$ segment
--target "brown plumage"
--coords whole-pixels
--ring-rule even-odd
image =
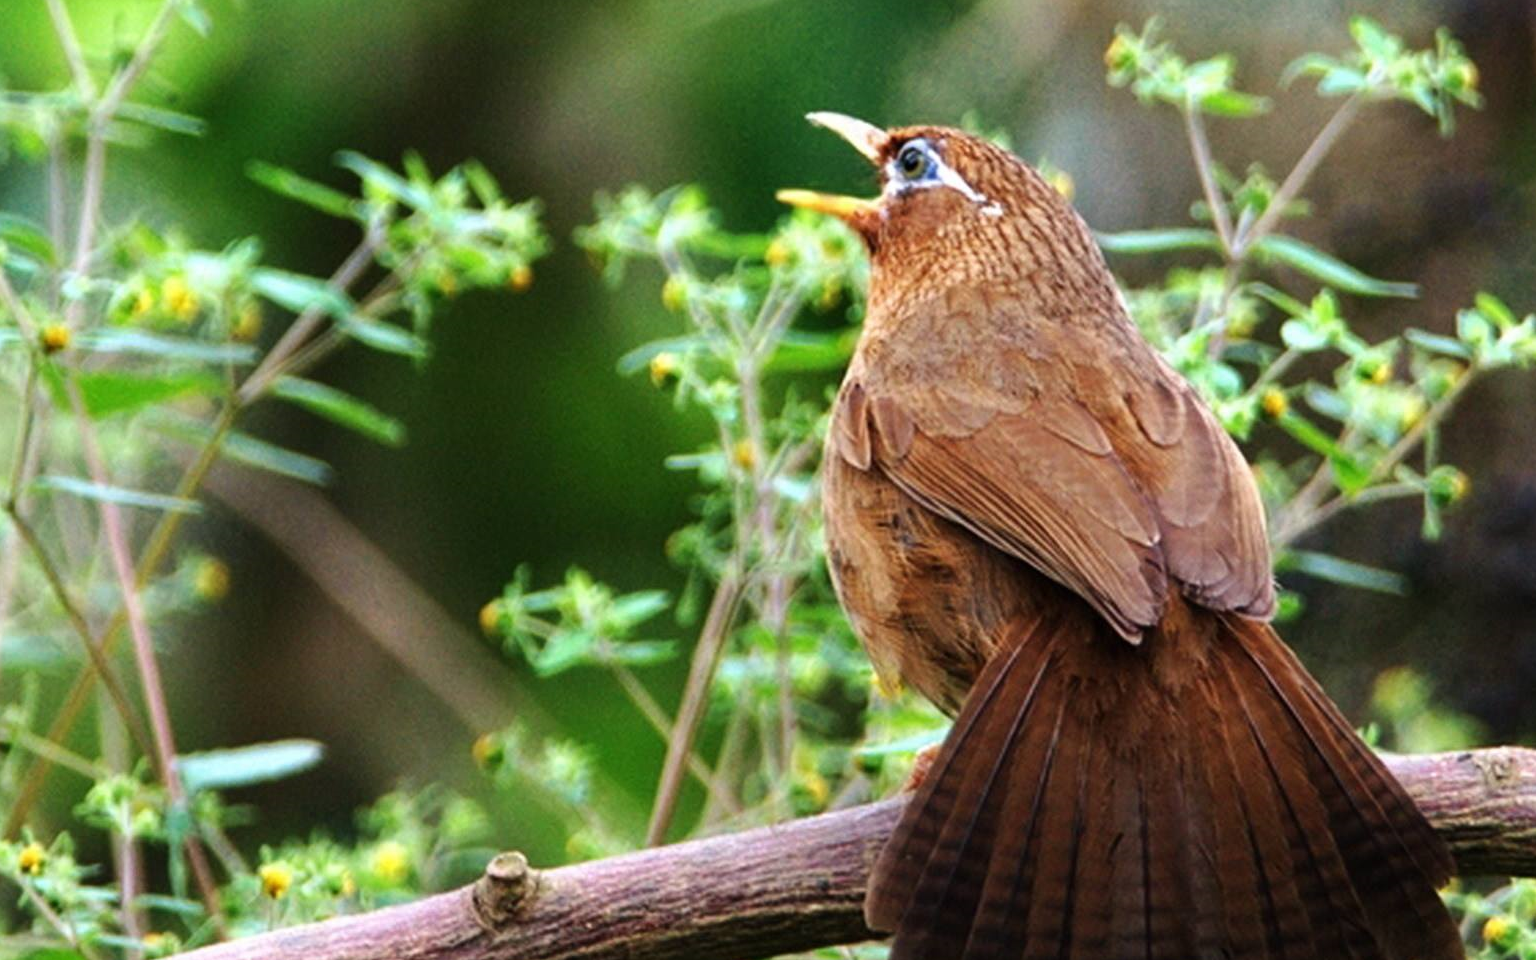
[[[880,674],[903,679],[958,719],[875,868],[864,910],[871,928],[895,933],[893,957],[978,960],[1009,958],[1300,960],[1445,960],[1463,955],[1455,930],[1435,891],[1453,870],[1448,852],[1398,785],[1267,624],[1275,597],[1262,509],[1244,458],[1191,388],[1139,336],[1088,229],[1060,195],[1013,155],[953,129],[918,127],[885,131],[837,114],[811,115],[846,138],[881,170],[882,197],[867,201],[785,190],[785,201],[838,214],[865,237],[873,259],[865,329],[834,408],[823,481],[829,557],[840,598]]]

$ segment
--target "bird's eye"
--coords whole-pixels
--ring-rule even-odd
[[[899,153],[896,161],[897,169],[903,177],[909,180],[917,179],[927,172],[930,166],[930,159],[927,153],[920,144],[910,143],[903,147]]]

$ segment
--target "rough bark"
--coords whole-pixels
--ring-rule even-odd
[[[896,821],[903,801],[899,798],[774,826],[679,844],[546,871],[531,870],[519,853],[500,854],[474,885],[405,905],[280,931],[184,954],[188,960],[237,960],[307,958],[314,960],[551,960],[565,957],[586,960],[739,960],[869,939],[860,907],[870,865]],[[1385,759],[1451,847],[1463,875],[1536,875],[1536,750],[1508,747],[1420,756],[1390,756]]]

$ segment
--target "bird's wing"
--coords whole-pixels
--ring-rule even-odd
[[[1274,612],[1275,594],[1262,504],[1246,462],[1234,442],[1182,378],[1148,350],[1156,375],[1120,387],[1131,417],[1113,418],[1112,443],[1153,504],[1158,519],[1169,574],[1192,600],[1206,607],[1267,619]]]
[[[918,503],[965,527],[995,547],[1020,558],[1086,598],[1120,634],[1133,642],[1159,620],[1166,601],[1167,577],[1154,507],[1136,486],[1103,431],[1085,409],[1070,400],[1037,399],[1025,413],[1003,413],[971,406],[956,397],[926,399],[870,392],[857,378],[846,381],[833,422],[833,449],[854,466],[866,469],[875,464]],[[949,425],[936,430],[913,415],[920,408],[950,419]]]

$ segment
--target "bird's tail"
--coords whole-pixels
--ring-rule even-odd
[[[1084,616],[1033,625],[984,669],[929,773],[874,869],[864,911],[870,928],[896,932],[892,960],[999,960],[1006,958],[1190,960],[1337,960],[1447,960],[1464,957],[1457,932],[1435,891],[1453,872],[1450,854],[1409,798],[1268,625],[1184,607],[1176,602],[1168,621],[1134,648]]]

